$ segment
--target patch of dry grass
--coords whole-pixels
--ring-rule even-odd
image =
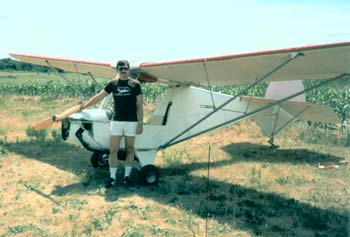
[[[47,141],[38,142],[26,136],[25,129],[34,120],[40,119],[60,109],[64,110],[75,104],[75,100],[44,101],[40,98],[21,97],[15,96],[1,103],[0,148],[0,167],[1,171],[0,188],[0,236],[179,236],[331,236],[335,234],[339,236],[346,236],[348,232],[348,211],[350,203],[349,167],[342,166],[338,169],[320,170],[317,166],[317,162],[336,162],[348,157],[348,148],[338,145],[324,145],[332,142],[332,136],[325,136],[318,142],[309,144],[307,129],[302,123],[277,136],[275,141],[281,145],[281,149],[273,150],[267,146],[267,139],[256,125],[250,121],[245,121],[180,144],[159,152],[156,164],[160,169],[161,177],[158,186],[142,186],[137,183],[138,172],[132,172],[136,184],[128,189],[119,184],[115,189],[107,190],[103,186],[109,170],[91,168],[89,159],[90,153],[82,148],[56,141],[49,137]],[[207,180],[208,168],[208,146],[211,146],[210,161],[210,181]],[[122,169],[118,169],[118,179],[122,177]],[[30,100],[30,106],[24,104]],[[305,137],[297,137],[301,134]]]

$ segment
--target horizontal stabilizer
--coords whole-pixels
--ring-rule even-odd
[[[298,115],[297,119],[301,120],[321,122],[341,123],[341,121],[334,111],[329,106],[311,103],[291,101],[283,101],[278,106],[289,113],[294,116]],[[241,100],[250,101],[250,106],[249,110],[255,109],[269,104],[278,101],[277,99],[271,99],[254,97],[242,96]]]
[[[339,119],[335,113],[329,106],[310,103],[294,101],[284,101],[278,104],[275,103],[279,101],[278,99],[265,98],[261,98],[245,96],[241,97],[241,101],[249,105],[248,112],[255,110],[273,103],[275,105],[268,108],[257,113],[251,117],[267,136],[273,139],[275,135],[284,130],[288,128],[294,121],[299,120],[322,122],[341,123],[340,119]]]

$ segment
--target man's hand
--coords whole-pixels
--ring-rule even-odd
[[[137,135],[142,134],[143,130],[143,123],[139,122],[137,126],[136,133]]]

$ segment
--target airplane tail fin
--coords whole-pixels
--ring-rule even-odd
[[[295,114],[289,112],[277,105],[267,110],[261,112],[255,115],[253,119],[256,123],[271,140],[273,140],[274,136],[283,129],[287,128],[290,123],[294,120]],[[303,90],[304,90],[304,86],[302,81],[296,80],[294,81],[280,81],[270,82],[266,91],[265,96],[265,100],[279,100]],[[288,101],[301,102],[305,102],[305,93],[300,95]]]
[[[290,126],[294,121],[299,120],[330,122],[339,123],[340,120],[333,110],[328,106],[309,103],[305,103],[305,93],[282,103],[269,108],[256,114],[252,118],[263,131],[268,136],[272,142],[275,135]],[[264,98],[257,98],[251,99],[253,104],[259,105],[261,106],[279,100],[303,90],[304,88],[302,81],[284,81],[282,82],[271,82],[268,87]]]
[[[301,80],[295,80],[293,81],[282,81],[270,82],[265,94],[265,98],[272,99],[282,99],[298,92],[304,90],[304,86]],[[302,94],[298,96],[291,99],[291,101],[303,102],[307,101],[305,99],[305,94]]]

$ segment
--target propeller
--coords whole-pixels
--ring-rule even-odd
[[[62,113],[58,115],[55,115],[48,117],[37,123],[31,128],[36,131],[37,131],[48,127],[53,125],[54,123],[62,120],[77,112],[81,111],[81,104],[77,105],[68,109]]]

